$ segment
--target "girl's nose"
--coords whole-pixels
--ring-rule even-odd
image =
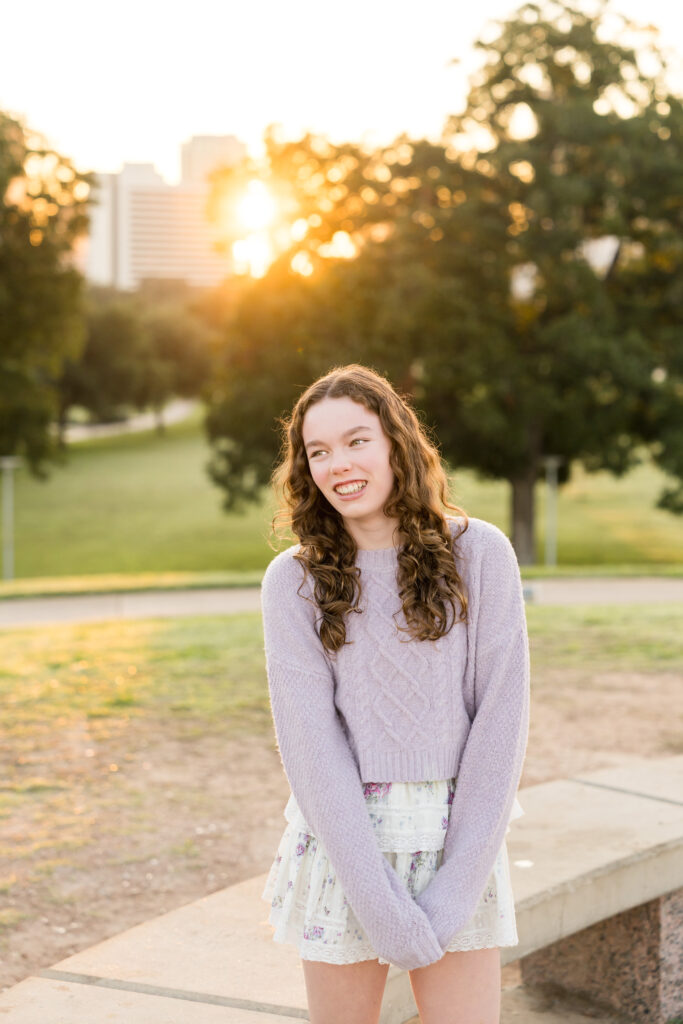
[[[347,453],[343,452],[333,453],[331,460],[331,471],[334,473],[339,473],[346,472],[350,466],[350,461]]]

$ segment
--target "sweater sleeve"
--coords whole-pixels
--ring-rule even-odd
[[[443,951],[473,915],[505,836],[522,769],[528,735],[530,692],[528,643],[522,586],[516,555],[508,538],[494,525],[486,523],[478,575],[474,572],[475,624],[468,641],[474,662],[474,716],[460,761],[442,863],[433,879],[416,899],[419,905],[426,911]]]
[[[413,969],[439,960],[443,953],[424,911],[417,905],[377,845],[365,802],[359,770],[343,729],[334,701],[334,675],[315,626],[317,607],[309,599],[308,580],[297,594],[305,572],[287,549],[270,562],[262,583],[262,612],[270,701],[280,756],[290,787],[305,819],[326,850],[347,899],[378,955],[402,968]]]

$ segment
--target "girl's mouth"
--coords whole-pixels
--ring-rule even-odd
[[[335,493],[341,500],[348,500],[356,498],[362,494],[366,488],[367,484],[367,481],[352,481],[347,484],[339,485],[334,488]]]

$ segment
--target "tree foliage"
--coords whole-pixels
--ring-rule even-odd
[[[449,121],[449,137],[455,145],[478,127],[482,140],[476,151],[462,147],[461,163],[468,176],[466,190],[470,196],[491,194],[491,202],[508,217],[505,248],[515,267],[526,268],[531,283],[526,295],[509,293],[501,310],[511,350],[489,366],[512,369],[509,427],[497,445],[498,455],[527,473],[526,499],[520,485],[520,502],[524,511],[530,506],[529,486],[542,470],[543,455],[557,454],[566,462],[580,458],[588,469],[607,469],[619,475],[635,465],[643,442],[653,442],[652,452],[664,467],[683,477],[683,463],[675,453],[673,420],[681,397],[681,379],[674,366],[675,335],[681,324],[680,264],[683,247],[681,101],[667,88],[665,60],[650,37],[623,20],[616,41],[605,32],[607,13],[595,20],[563,3],[526,4],[493,40],[481,45],[487,59],[471,88],[465,112]],[[613,239],[617,252],[609,265],[597,270],[591,257],[600,239]],[[450,419],[466,446],[472,442],[462,416]],[[674,493],[666,492],[659,502],[675,509]],[[662,290],[668,293],[668,312],[661,314]],[[515,427],[522,427],[526,434],[514,440]]]
[[[58,449],[49,428],[58,411],[58,395],[53,382],[68,356],[76,357],[82,348],[84,337],[82,313],[82,279],[72,262],[74,244],[87,226],[87,206],[91,177],[77,172],[69,160],[45,146],[42,140],[19,122],[0,111],[0,329],[0,455],[23,455],[31,472],[44,478],[46,461],[59,459]]]
[[[129,299],[119,298],[102,303],[90,300],[86,312],[86,339],[84,349],[77,360],[67,360],[59,381],[59,389],[61,398],[60,421],[64,426],[70,406],[77,405],[88,410],[93,419],[101,422],[123,417],[123,407],[132,403],[142,384],[143,374],[142,358],[146,340],[138,312]]]
[[[88,294],[85,313],[86,337],[84,348],[77,359],[66,359],[58,384],[60,399],[60,423],[63,430],[70,410],[75,405],[87,410],[93,420],[100,422],[125,417],[128,410],[151,408],[157,412],[159,428],[163,429],[161,411],[166,402],[173,396],[193,397],[200,395],[211,375],[212,363],[212,333],[197,315],[188,308],[190,300],[186,296],[177,301],[108,289],[92,288]]]
[[[371,153],[308,136],[294,144],[267,137],[269,184],[281,197],[291,235],[279,224],[282,254],[267,276],[246,292],[228,322],[221,372],[208,421],[215,452],[212,473],[226,491],[226,505],[259,493],[277,452],[273,418],[289,408],[299,390],[332,365],[358,359],[386,373],[415,400],[437,435],[447,461],[511,483],[513,536],[521,562],[534,561],[534,489],[548,455],[562,458],[561,480],[568,479],[572,462],[621,474],[636,464],[644,445],[675,481],[659,502],[673,511],[683,511],[683,445],[681,356],[683,213],[683,106],[667,87],[666,64],[654,38],[625,22],[611,24],[606,9],[593,19],[562,1],[542,4],[526,4],[480,45],[484,62],[472,82],[464,111],[448,120],[442,144],[400,139],[392,146]],[[216,180],[217,195],[231,187],[231,175],[250,176],[249,166]],[[334,259],[341,237],[355,251],[355,259]]]
[[[142,321],[146,337],[142,379],[136,393],[137,405],[150,406],[159,412],[165,403],[172,397],[180,396],[190,398],[200,395],[212,375],[214,335],[196,314],[183,304],[168,304],[164,306],[151,306],[143,314]]]

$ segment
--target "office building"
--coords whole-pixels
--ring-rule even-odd
[[[119,173],[98,174],[88,241],[81,259],[81,267],[89,281],[126,290],[136,289],[146,280],[179,280],[196,287],[209,287],[217,284],[232,272],[231,254],[217,252],[218,231],[206,215],[210,191],[208,176],[214,169],[237,162],[243,157],[246,148],[233,136],[200,136],[190,140],[182,148],[182,177],[179,185],[167,185],[152,164],[125,163]]]

